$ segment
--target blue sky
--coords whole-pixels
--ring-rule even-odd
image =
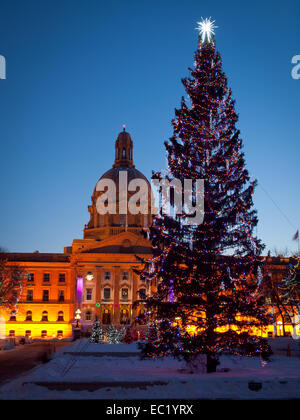
[[[260,221],[257,232],[266,245],[266,249],[297,249],[291,238],[300,225],[299,164],[299,133],[300,81],[291,78],[292,57],[300,53],[300,0],[242,2],[238,1],[166,0],[113,1],[91,0],[0,0],[0,54],[5,56],[7,64],[7,80],[0,80],[1,166],[0,245],[11,251],[30,252],[36,249],[42,252],[60,252],[76,238],[82,237],[82,229],[89,219],[87,207],[96,182],[103,172],[110,168],[114,159],[114,141],[124,122],[134,141],[135,166],[150,178],[151,171],[164,168],[166,163],[163,142],[172,135],[171,120],[184,92],[180,79],[187,76],[197,44],[196,20],[211,16],[217,21],[216,42],[223,59],[223,65],[235,98],[248,169],[277,204],[292,224],[287,221],[260,186],[256,189],[255,202]]]

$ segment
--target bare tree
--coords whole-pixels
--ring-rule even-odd
[[[6,252],[0,247],[0,309],[11,309],[15,308],[20,298],[22,291],[22,287],[24,282],[25,274],[24,268],[16,264],[8,264],[8,256]]]

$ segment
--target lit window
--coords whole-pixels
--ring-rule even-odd
[[[86,288],[86,299],[87,301],[91,301],[92,299],[92,289],[88,288],[87,290]]]
[[[121,294],[122,298],[122,300],[128,300],[128,288],[122,288]]]
[[[46,330],[42,330],[41,333],[41,337],[43,338],[47,338],[47,331]]]
[[[48,273],[44,273],[43,276],[43,281],[45,282],[49,282],[50,280],[50,274]]]
[[[58,313],[58,317],[57,321],[64,321],[64,315],[63,311],[59,311]]]
[[[10,321],[16,321],[16,312],[14,311],[12,311],[10,317]]]
[[[62,282],[60,283],[65,282],[65,273],[59,273],[59,282]]]
[[[26,314],[26,321],[32,321],[32,311],[27,311]]]
[[[110,299],[110,288],[104,288],[104,299]]]
[[[33,290],[27,290],[27,295],[26,300],[30,302],[33,301]]]
[[[85,314],[85,320],[87,321],[91,321],[91,312],[89,311],[88,310]]]
[[[111,277],[111,273],[108,271],[106,272],[105,273],[105,279],[106,281],[110,281]]]
[[[15,337],[15,330],[10,330],[9,333],[9,337]]]
[[[26,338],[30,338],[31,336],[31,330],[26,330],[25,332],[25,336]]]
[[[42,316],[42,321],[44,322],[48,321],[48,312],[47,311],[43,311]]]
[[[57,338],[62,338],[63,336],[63,331],[62,330],[58,330],[57,333]]]
[[[49,301],[49,290],[43,290],[43,296],[42,300],[45,301]]]

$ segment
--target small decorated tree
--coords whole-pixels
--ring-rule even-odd
[[[109,326],[107,329],[106,335],[110,344],[116,344],[120,342],[120,331],[114,326]]]
[[[102,328],[98,319],[96,317],[96,319],[93,325],[92,332],[90,339],[90,342],[93,343],[101,343],[103,340],[103,332]]]
[[[125,335],[123,339],[123,343],[127,344],[131,344],[134,341],[131,329],[130,327],[127,327]]]

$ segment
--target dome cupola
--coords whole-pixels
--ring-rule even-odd
[[[134,168],[133,161],[133,142],[132,142],[130,134],[125,131],[125,125],[123,125],[123,131],[119,134],[115,143],[115,162],[113,166],[114,168],[117,167],[130,167]]]

